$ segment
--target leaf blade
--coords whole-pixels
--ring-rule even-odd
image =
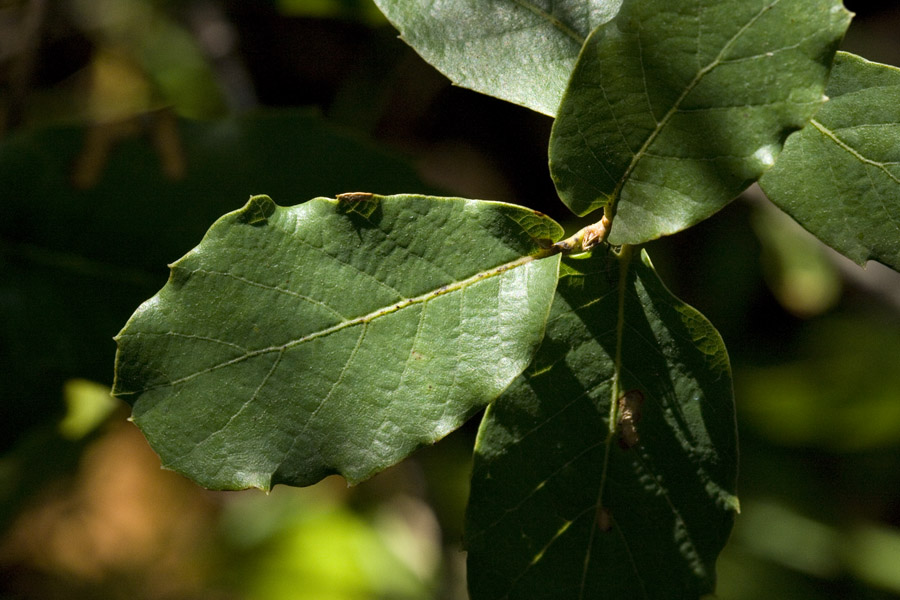
[[[456,0],[436,3],[423,0],[376,0],[376,4],[401,33],[403,39],[425,59],[458,85],[512,102],[551,116],[555,113],[581,46],[591,30],[614,15],[622,0],[572,0],[552,2],[545,0]]]
[[[672,296],[660,283],[645,254],[627,265],[597,249],[589,260],[565,259],[544,342],[532,366],[489,408],[479,433],[467,520],[470,592],[474,600],[485,598],[695,597],[714,590],[714,560],[727,538],[737,503],[734,493],[737,454],[730,371],[722,340],[704,317]],[[614,401],[629,389],[639,389],[645,397],[639,417],[632,421],[640,440],[628,448],[612,413]]]
[[[528,232],[539,230],[559,238],[561,231],[550,219],[519,207],[497,203],[412,196],[379,197],[363,196],[378,205],[368,215],[348,208],[347,201],[318,198],[290,208],[277,207],[268,197],[254,197],[244,208],[217,221],[198,247],[174,264],[168,285],[140,307],[119,336],[115,394],[134,403],[134,419],[168,467],[186,474],[209,488],[269,487],[277,482],[305,486],[335,471],[355,483],[401,459],[418,446],[437,441],[495,396],[526,366],[540,338],[555,283],[558,259],[535,260],[542,247]]]
[[[849,22],[849,14],[837,0],[786,0],[718,3],[712,8],[697,2],[678,5],[650,0],[626,0],[615,19],[594,31],[586,42],[559,110],[551,135],[550,154],[551,174],[563,201],[579,215],[604,207],[616,215],[610,235],[611,244],[636,244],[678,231],[716,212],[772,165],[787,134],[803,126],[821,103],[831,58]]]
[[[848,53],[839,52],[826,93],[830,99],[808,127],[790,137],[778,162],[760,179],[760,185],[770,199],[823,241],[859,264],[873,259],[900,271],[900,153],[897,141],[900,137],[900,112],[896,100],[900,90],[900,69],[871,62]]]

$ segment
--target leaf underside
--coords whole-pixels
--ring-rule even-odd
[[[418,447],[441,438],[498,395],[529,363],[542,335],[557,278],[558,257],[533,260],[548,240],[558,239],[563,231],[551,219],[524,208],[500,203],[417,196],[382,197],[352,193],[335,199],[318,198],[293,207],[279,207],[266,196],[253,197],[243,209],[226,215],[214,224],[198,247],[172,265],[167,286],[138,309],[119,335],[114,394],[134,404],[133,418],[167,466],[212,489],[270,488],[274,484],[308,485],[331,473],[341,473],[353,484],[397,462]]]
[[[808,127],[790,137],[776,165],[760,179],[760,185],[772,201],[820,239],[859,264],[873,259],[900,271],[900,123],[900,69],[867,61],[854,55],[842,52],[837,55],[826,92],[830,99]]]
[[[404,40],[424,58],[457,85],[527,107],[550,116],[554,115],[579,52],[590,31],[613,17],[622,0],[421,0],[420,0],[375,0],[379,8],[399,30]]]
[[[551,173],[561,198],[576,214],[583,215],[608,205],[615,216],[609,240],[614,244],[636,244],[681,230],[717,212],[773,164],[787,136],[805,125],[823,101],[823,93],[833,55],[851,18],[839,0],[730,0],[711,3],[698,0],[674,3],[661,0],[625,0],[616,18],[592,32],[580,56],[554,122],[550,146]]]
[[[716,556],[726,542],[737,506],[735,491],[737,456],[730,367],[723,343],[715,329],[696,311],[674,298],[661,284],[647,258],[627,260],[597,248],[590,259],[565,258],[544,341],[532,364],[488,410],[478,436],[467,521],[468,571],[472,599],[695,598],[714,589]],[[611,399],[638,391],[644,396],[630,438],[612,421]]]

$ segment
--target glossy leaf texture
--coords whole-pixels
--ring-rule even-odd
[[[427,61],[443,73],[455,84],[521,105],[551,116],[555,114],[582,45],[591,31],[614,16],[623,0],[375,0],[376,4],[401,33],[403,39]]]
[[[711,3],[698,0],[674,3],[661,0],[626,0],[615,19],[594,31],[585,45],[559,109],[550,140],[550,171],[562,199],[576,214],[583,215],[604,207],[615,216],[609,239],[612,244],[636,244],[681,230],[717,212],[773,164],[787,136],[804,125],[820,106],[832,58],[851,17],[839,0],[728,0]]]
[[[715,589],[715,559],[727,540],[738,505],[735,490],[737,455],[732,385],[728,358],[721,337],[703,316],[671,295],[660,282],[645,252],[638,258],[619,257],[598,247],[589,259],[565,258],[544,341],[533,363],[487,411],[478,436],[467,520],[469,586],[472,599],[696,598]]]
[[[212,489],[269,488],[275,484],[308,485],[334,472],[355,483],[398,461],[420,446],[440,439],[497,396],[530,361],[541,338],[557,279],[558,258],[533,259],[563,231],[551,219],[524,208],[500,203],[428,197],[349,194],[335,199],[319,198],[285,209],[263,195],[215,222],[199,246],[172,265],[167,286],[138,309],[120,333],[114,394],[133,403],[133,417],[165,465]]]
[[[830,99],[809,125],[789,138],[775,166],[761,178],[760,185],[772,201],[820,239],[859,264],[873,259],[900,271],[900,69],[868,61],[852,54],[842,52],[837,55],[826,92]]]

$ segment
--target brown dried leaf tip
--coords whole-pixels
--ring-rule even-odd
[[[352,192],[337,195],[338,207],[340,211],[345,214],[352,213],[358,214],[364,218],[369,219],[379,207],[381,197],[365,192]]]

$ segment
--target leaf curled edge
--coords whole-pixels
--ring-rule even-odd
[[[265,195],[257,195],[251,197],[247,203],[239,212],[240,216],[239,219],[243,222],[252,225],[263,225],[267,224],[268,217],[272,215],[276,209],[276,205],[271,198]]]

